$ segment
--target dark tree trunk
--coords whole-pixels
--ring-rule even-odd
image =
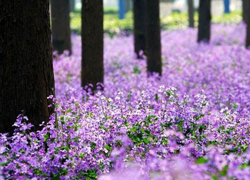
[[[146,51],[147,57],[147,70],[149,75],[153,73],[158,73],[161,77],[162,72],[161,53],[161,46],[160,21],[159,4],[159,0],[146,0],[146,45],[147,53]]]
[[[248,16],[247,5],[249,0],[242,0],[242,12],[243,20],[246,24],[247,20],[247,19],[249,15]]]
[[[134,22],[134,49],[138,59],[142,59],[145,54],[146,48],[146,0],[133,0]]]
[[[194,23],[194,4],[193,0],[188,0],[187,4],[188,2],[188,11],[189,23],[189,27],[194,28],[195,24]]]
[[[82,0],[82,85],[83,89],[86,85],[92,84],[93,86],[92,90],[95,90],[97,87],[97,83],[103,83],[104,79],[104,75],[103,52],[103,0]]]
[[[51,0],[51,4],[52,22],[52,32],[53,46],[53,50],[59,51],[57,52],[60,54],[61,54],[66,50],[68,50],[70,53],[71,55],[71,37],[70,24],[70,18],[69,14],[70,9],[69,0]]]
[[[246,39],[246,48],[249,48],[250,46],[250,17],[249,19],[250,15],[250,1],[248,0],[247,0],[244,5],[245,5],[245,12],[244,12],[246,15],[245,19],[246,21],[247,30]]]
[[[0,0],[0,84],[0,132],[13,132],[12,124],[16,121],[16,117],[23,112],[24,115],[28,116],[30,122],[35,126],[34,130],[39,129],[39,124],[44,121],[47,122],[51,113],[53,112],[53,108],[48,108],[48,105],[52,102],[46,98],[54,93],[54,80],[52,58],[51,37],[49,11],[49,0],[37,1]]]
[[[209,43],[211,34],[211,0],[200,0],[199,5],[199,17],[198,34],[198,40],[199,44],[201,42]]]

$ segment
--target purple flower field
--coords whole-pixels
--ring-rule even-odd
[[[54,69],[56,85],[56,98],[50,97],[54,99],[57,113],[52,116],[50,122],[39,132],[30,132],[31,125],[26,117],[19,116],[15,124],[16,130],[12,137],[8,137],[4,134],[0,134],[0,179],[43,179],[66,180],[70,179],[103,180],[211,180],[250,180],[250,52],[244,48],[245,34],[245,25],[213,25],[212,30],[212,39],[209,45],[196,43],[197,30],[191,29],[162,32],[163,77],[147,77],[145,60],[136,60],[133,51],[133,36],[125,37],[105,38],[105,82],[104,91],[92,96],[81,89],[80,77],[81,61],[81,41],[79,36],[73,35],[73,56],[64,55],[58,56],[54,53]]]

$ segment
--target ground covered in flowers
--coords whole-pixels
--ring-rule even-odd
[[[206,180],[210,179],[219,180],[227,180],[231,179],[244,180],[250,179],[250,152],[249,148],[250,130],[250,52],[244,48],[245,25],[239,25],[215,25],[212,29],[212,39],[210,45],[196,43],[196,30],[191,29],[162,32],[163,75],[160,79],[156,76],[147,78],[145,60],[136,60],[133,51],[133,37],[125,37],[105,38],[105,92],[99,92],[93,97],[80,88],[81,49],[79,36],[73,36],[73,54],[70,58],[67,54],[55,57],[54,66],[56,85],[56,114],[51,117],[51,121],[40,132],[28,132],[31,126],[26,117],[19,116],[15,124],[17,128],[14,136],[8,139],[3,133],[0,139],[0,179],[83,179],[90,180],[94,179],[105,180],[189,180],[193,179]]]

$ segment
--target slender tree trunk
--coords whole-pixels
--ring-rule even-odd
[[[104,79],[104,75],[103,52],[103,37],[104,39],[103,32],[103,0],[82,0],[82,85],[83,89],[86,85],[92,84],[93,86],[92,90],[95,90],[97,87],[97,83],[103,83]]]
[[[119,13],[118,11],[119,15],[119,19],[124,19],[125,17],[125,12],[126,14],[125,10],[126,12],[125,4],[125,0],[119,0],[118,4],[119,8]]]
[[[70,0],[70,12],[74,12],[75,10],[75,0]]]
[[[147,53],[146,51],[147,57],[147,70],[149,75],[153,73],[158,73],[161,77],[162,72],[161,53],[161,40],[160,27],[160,23],[159,0],[146,0],[146,45]]]
[[[131,0],[125,0],[125,11],[126,13],[130,11],[132,9],[132,5]]]
[[[224,12],[225,14],[229,14],[230,12],[230,0],[224,0]]]
[[[248,16],[247,5],[249,0],[242,0],[242,12],[243,20],[246,24],[247,20],[247,19],[249,15]]]
[[[138,59],[142,59],[145,54],[146,48],[146,0],[133,0],[134,22],[134,49]]]
[[[52,32],[53,46],[53,50],[59,51],[57,52],[60,54],[61,54],[66,50],[68,50],[70,53],[71,55],[71,39],[70,22],[70,18],[69,14],[70,9],[69,0],[51,0],[52,21]]]
[[[52,60],[51,35],[50,27],[49,6],[49,0],[37,1],[0,0],[0,84],[0,132],[13,132],[12,124],[16,121],[17,116],[22,113],[28,117],[30,122],[34,125],[34,130],[39,129],[39,124],[44,121],[47,122],[51,113],[53,112],[53,108],[48,108],[48,105],[52,102],[46,98],[54,93],[54,80]]]
[[[211,34],[211,0],[200,0],[199,5],[199,17],[198,34],[198,42],[204,42],[209,43]]]
[[[250,15],[250,1],[248,0],[247,0],[244,5],[245,5],[245,12],[244,12],[246,15],[245,19],[246,21],[247,30],[246,41],[246,48],[249,48],[250,46],[250,17],[249,19]]]
[[[188,11],[189,23],[189,27],[194,28],[195,24],[194,26],[194,4],[193,0],[188,0]]]

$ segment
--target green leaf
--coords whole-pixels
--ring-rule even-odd
[[[75,137],[74,139],[73,137],[73,142],[78,142],[79,139],[80,141],[80,137]]]
[[[158,103],[159,98],[158,94],[155,94],[155,99]]]
[[[212,176],[213,180],[221,180],[217,177],[219,176],[213,175]]]
[[[204,164],[208,162],[208,160],[206,158],[202,157],[201,157],[197,159],[196,163],[199,164]]]
[[[167,96],[170,97],[171,96],[171,92],[170,91],[166,91]]]
[[[58,174],[53,174],[52,179],[55,180],[61,180],[60,175]]]
[[[226,176],[228,171],[228,165],[227,165],[223,167],[222,171],[221,171],[218,173],[222,176]]]
[[[138,125],[137,125],[133,126],[133,128],[131,130],[131,132],[136,132],[138,129],[139,128]]]
[[[243,152],[246,152],[248,148],[248,145],[242,145],[241,149],[242,149]]]
[[[238,167],[241,169],[243,169],[248,167],[248,164],[245,163],[241,165]]]
[[[68,174],[68,170],[66,169],[61,168],[60,170],[59,168],[59,174],[63,176],[67,175]]]
[[[44,134],[44,140],[45,142],[49,139],[50,135],[48,132],[45,136]]]
[[[133,70],[134,73],[136,74],[140,74],[141,72],[138,67],[139,66],[135,66]]]
[[[111,146],[107,145],[105,145],[104,148],[105,148],[109,151],[111,152],[113,150]]]
[[[72,111],[74,109],[70,108],[66,111],[68,113]]]
[[[143,138],[143,142],[146,144],[149,144],[150,142],[148,138]]]
[[[83,177],[85,177],[86,180],[96,180],[98,178],[97,174],[97,170],[90,169],[84,172],[80,173],[81,175],[82,173]]]
[[[84,153],[80,153],[79,156],[81,159],[84,158],[85,154]]]
[[[96,147],[96,143],[92,142],[90,143],[91,149],[92,150],[94,150]]]
[[[155,115],[150,115],[147,117],[147,121],[151,121],[151,119],[156,119],[158,117]]]

